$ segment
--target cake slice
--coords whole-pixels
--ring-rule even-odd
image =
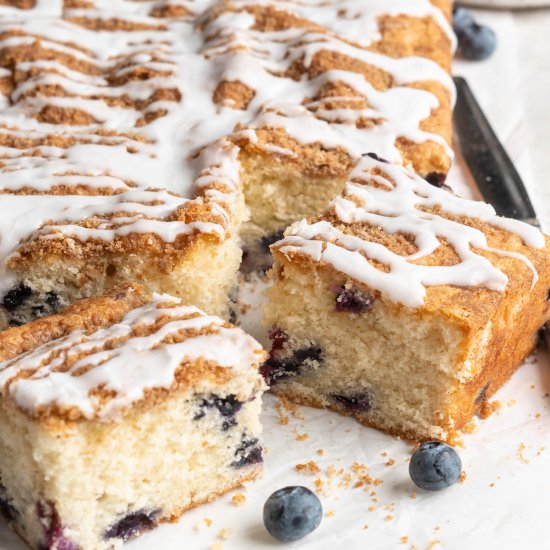
[[[265,356],[260,346],[241,330],[167,295],[148,295],[139,286],[117,286],[106,296],[77,302],[59,314],[0,332],[0,509],[17,533],[35,549],[100,550],[119,547],[122,542],[167,521],[175,521],[185,510],[211,500],[259,474],[262,460],[259,419],[264,382],[257,368]]]
[[[294,223],[271,249],[274,259],[265,318],[271,330],[272,351],[262,371],[275,393],[297,402],[352,415],[365,424],[414,439],[451,439],[514,372],[537,343],[537,333],[550,316],[548,289],[550,285],[550,240],[532,226],[496,216],[491,205],[463,199],[430,184],[412,172],[367,154],[354,170],[344,194],[334,199],[325,214]]]
[[[259,248],[294,220],[323,210],[331,198],[340,192],[366,144],[391,160],[411,162],[422,176],[443,179],[450,163],[452,81],[449,75],[453,36],[449,23],[451,0],[286,2],[74,0],[13,0],[0,8],[0,70],[0,199],[4,208],[0,220],[0,329],[51,313],[79,299],[99,295],[118,284],[139,280],[150,292],[167,292],[212,314],[227,315],[229,296],[236,283],[241,256],[239,235],[246,237],[248,248]]]

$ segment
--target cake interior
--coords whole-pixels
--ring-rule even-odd
[[[174,261],[144,254],[101,254],[94,258],[76,256],[68,257],[47,256],[41,262],[33,261],[24,269],[24,277],[17,281],[3,298],[0,308],[0,329],[13,325],[20,325],[56,312],[80,299],[100,295],[117,285],[129,281],[140,282],[148,292],[168,293],[183,299],[185,303],[193,304],[210,314],[227,317],[229,312],[228,296],[237,283],[236,276],[241,261],[242,253],[238,236],[232,235],[221,243],[204,237],[198,246],[193,246]]]
[[[367,291],[338,280],[329,270],[305,270],[290,262],[285,264],[273,287],[267,290],[270,305],[265,314],[266,324],[271,327],[272,353],[263,370],[274,392],[306,405],[329,408],[356,417],[365,424],[415,439],[435,438],[450,441],[454,434],[498,387],[500,378],[511,374],[496,372],[490,390],[483,374],[474,376],[468,372],[468,366],[482,360],[485,351],[484,340],[488,334],[484,330],[469,334],[458,325],[438,314],[425,315],[383,301]],[[523,349],[518,352],[527,354],[531,349]],[[352,343],[343,347],[342,342]]]
[[[259,419],[261,400],[257,394],[257,376],[236,377],[212,394],[212,386],[205,383],[198,393],[187,390],[171,395],[149,408],[135,407],[118,422],[81,421],[74,423],[57,422],[39,423],[17,410],[0,409],[0,444],[3,450],[0,465],[1,494],[0,509],[19,534],[35,548],[59,548],[65,550],[101,550],[119,547],[122,542],[154,527],[160,522],[173,521],[185,510],[211,500],[257,475],[262,457],[258,440],[261,430]]]

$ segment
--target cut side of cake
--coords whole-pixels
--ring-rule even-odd
[[[457,433],[512,374],[536,345],[537,333],[550,316],[548,293],[550,286],[550,241],[540,231],[524,223],[496,216],[491,205],[463,199],[431,185],[412,172],[367,154],[353,171],[344,194],[334,199],[325,214],[294,223],[271,249],[275,260],[264,318],[271,331],[272,351],[262,370],[274,393],[307,405],[323,407],[356,417],[360,422],[409,438],[452,440]]]
[[[258,343],[238,328],[167,295],[148,295],[140,286],[118,286],[105,296],[76,302],[62,313],[0,332],[0,509],[15,531],[33,547],[69,550],[104,550],[121,546],[122,542],[167,521],[175,521],[185,510],[211,500],[259,474],[262,460],[260,413],[264,383],[258,369],[265,355]]]

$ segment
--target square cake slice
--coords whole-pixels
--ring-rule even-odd
[[[185,510],[213,499],[259,474],[262,460],[259,417],[264,383],[258,369],[265,355],[260,346],[242,330],[167,295],[149,295],[138,286],[119,286],[105,296],[75,303],[60,314],[0,333],[0,509],[18,534],[35,549],[100,550],[119,547],[126,540],[167,521],[175,521]]]
[[[272,351],[263,371],[274,392],[295,401],[355,416],[361,422],[408,438],[452,440],[457,433],[513,373],[536,345],[537,333],[550,316],[548,293],[550,285],[550,240],[537,229],[518,221],[498,217],[489,204],[463,199],[434,186],[400,166],[366,155],[354,170],[344,194],[334,199],[324,215],[297,222],[271,248],[274,258],[266,320],[271,329]]]

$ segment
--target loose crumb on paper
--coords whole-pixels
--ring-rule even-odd
[[[333,510],[331,510],[326,513],[326,517],[334,517],[335,515],[335,511]]]
[[[235,495],[231,498],[231,503],[236,506],[240,506],[244,505],[246,501],[246,497],[244,494],[240,493]]]
[[[210,528],[211,527],[213,523],[212,519],[208,518],[204,518],[201,520],[196,524],[195,523],[194,530],[196,531],[200,531],[206,528]]]
[[[313,475],[318,474],[321,470],[315,461],[311,460],[304,464],[296,464],[295,466],[295,470],[300,473],[309,474]]]
[[[401,544],[407,544],[409,540],[409,537],[407,536],[402,536],[400,539]]]
[[[217,536],[219,539],[226,540],[232,535],[232,530],[228,528],[223,528],[218,531]]]
[[[523,454],[526,448],[527,448],[525,444],[521,442],[518,447],[517,455],[520,460],[525,464],[529,464],[530,462]]]
[[[467,478],[467,474],[466,471],[462,470],[459,476],[459,481],[460,483],[464,483],[465,482]]]

